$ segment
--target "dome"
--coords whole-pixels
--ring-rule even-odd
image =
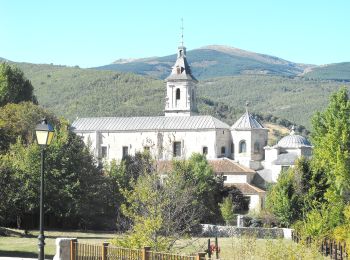
[[[311,146],[310,142],[304,137],[300,135],[296,135],[294,131],[294,127],[293,126],[291,133],[287,136],[283,137],[277,144],[277,146],[284,148],[298,148],[306,146]]]

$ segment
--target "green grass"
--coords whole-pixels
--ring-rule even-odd
[[[296,244],[290,240],[278,239],[258,239],[251,237],[245,237],[241,238],[218,238],[220,249],[221,247],[220,260],[245,259],[320,259],[324,259],[317,251],[315,247],[308,248],[300,244]],[[19,257],[27,257],[36,258],[38,250],[37,243],[38,231],[30,231],[28,236],[24,237],[23,231],[12,229],[10,235],[5,237],[0,237],[0,256]],[[58,237],[67,237],[78,238],[78,241],[93,244],[102,244],[102,242],[112,240],[116,235],[112,233],[88,232],[75,231],[71,232],[59,231],[45,231],[46,239],[45,253],[47,258],[53,258],[55,251],[55,239]],[[207,247],[208,238],[193,238],[191,239],[181,239],[176,245],[174,251],[183,254],[191,254],[204,251]],[[213,237],[210,241],[214,242]]]
[[[0,235],[0,256],[19,257],[27,257],[36,258],[38,254],[38,231],[30,231],[28,236],[24,236],[24,231],[12,229],[10,236],[2,237]],[[78,238],[78,241],[95,244],[102,244],[102,242],[107,241],[113,238],[116,235],[112,233],[89,232],[73,231],[75,232],[59,231],[46,231],[45,234],[45,256],[52,259],[55,254],[56,248],[55,243],[55,239],[59,237],[65,237]]]

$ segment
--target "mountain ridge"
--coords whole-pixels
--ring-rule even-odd
[[[249,74],[262,74],[273,75],[296,76],[303,73],[306,68],[312,67],[315,65],[304,64],[291,62],[274,56],[252,52],[237,48],[223,45],[210,45],[187,51],[187,57],[193,73],[198,79],[206,79],[211,77],[224,76],[231,76]],[[147,75],[155,78],[164,79],[168,76],[176,58],[176,54],[159,57],[150,57],[135,59],[119,59],[110,64],[93,68],[93,69],[119,71],[126,72],[130,72],[142,75]]]

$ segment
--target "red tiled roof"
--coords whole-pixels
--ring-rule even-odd
[[[229,184],[228,186],[232,186],[235,187],[242,192],[243,195],[261,195],[265,193],[265,191],[259,188],[247,183],[237,183],[233,184]]]
[[[253,174],[257,173],[255,171],[243,166],[238,163],[226,158],[221,158],[213,160],[208,160],[209,165],[212,167],[215,174],[236,175],[240,175]],[[161,160],[156,162],[156,166],[158,171],[163,173],[172,171],[173,168],[172,161],[164,160],[165,161]]]
[[[225,175],[250,174],[255,174],[255,171],[254,171],[231,160],[226,158],[219,158],[221,159],[211,160],[208,161],[209,163],[212,167],[215,173],[224,173]]]

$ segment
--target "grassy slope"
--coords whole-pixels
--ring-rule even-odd
[[[100,71],[49,65],[38,65],[19,63],[17,65],[24,71],[26,76],[31,80],[40,104],[60,115],[72,120],[77,116],[81,117],[94,116],[140,116],[163,115],[165,85],[163,81],[133,74],[108,71]],[[296,78],[261,75],[242,75],[230,77],[221,77],[200,81],[198,85],[199,97],[205,97],[221,103],[221,107],[215,107],[202,101],[199,105],[200,113],[205,114],[211,114],[231,124],[243,113],[246,100],[250,102],[250,108],[252,112],[268,113],[310,127],[310,117],[316,111],[324,108],[328,102],[329,95],[343,85],[350,87],[350,83],[342,83],[331,81],[309,80],[297,77]],[[219,112],[223,104],[230,109],[230,116],[224,116]]]

